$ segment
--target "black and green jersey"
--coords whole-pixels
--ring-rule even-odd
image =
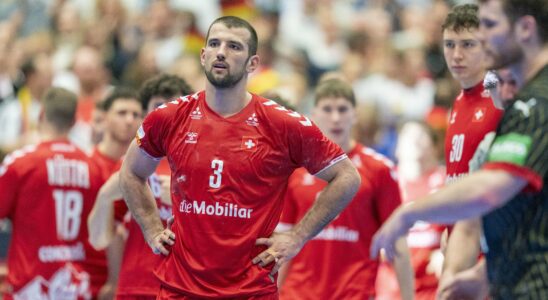
[[[503,169],[527,179],[528,186],[506,204],[483,217],[483,229],[488,248],[486,255],[489,281],[491,285],[491,293],[494,299],[548,299],[548,187],[547,183],[548,165],[548,64],[530,81],[525,86],[516,97],[516,101],[505,113],[498,128],[496,137],[489,151],[484,169]]]

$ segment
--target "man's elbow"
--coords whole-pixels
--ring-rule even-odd
[[[361,177],[359,173],[356,168],[353,165],[351,168],[347,168],[345,176],[346,177],[347,185],[347,189],[351,194],[352,198],[357,193],[358,189],[361,184]]]

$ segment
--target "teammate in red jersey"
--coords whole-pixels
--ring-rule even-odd
[[[88,156],[68,141],[68,132],[74,123],[77,103],[76,95],[59,88],[52,88],[45,94],[43,101],[43,110],[40,120],[42,143],[25,147],[8,155],[0,167],[0,189],[2,193],[0,204],[0,218],[8,217],[13,223],[13,233],[8,256],[8,273],[9,292],[5,295],[5,299],[89,299],[97,293],[90,285],[90,273],[83,270],[83,265],[89,259],[87,241],[88,235],[85,220],[91,209],[98,190],[103,182],[98,167],[90,161]]]
[[[464,89],[454,102],[446,135],[445,150],[445,156],[447,173],[446,185],[479,168],[482,162],[475,153],[485,152],[493,139],[499,122],[503,114],[502,103],[497,103],[492,99],[490,91],[484,88],[483,80],[485,76],[488,57],[482,44],[479,28],[478,6],[474,4],[467,4],[454,7],[447,17],[443,25],[443,43],[444,55],[449,69],[454,77]],[[442,284],[457,273],[472,266],[474,262],[464,262],[461,258],[463,253],[467,251],[475,253],[479,252],[479,243],[481,232],[481,224],[479,218],[456,223],[454,229],[451,233],[446,251],[443,274],[441,278]],[[463,244],[470,245],[463,249]]]
[[[205,91],[183,97],[160,107],[148,115],[138,132],[137,141],[130,146],[120,173],[121,186],[130,210],[140,225],[146,240],[153,250],[166,256],[155,272],[161,282],[160,299],[175,297],[232,297],[241,299],[250,298],[277,298],[277,288],[274,276],[281,265],[298,253],[299,249],[344,208],[355,194],[360,181],[358,173],[341,148],[329,141],[307,117],[288,110],[275,102],[246,92],[247,75],[258,67],[259,58],[256,54],[257,38],[255,31],[247,22],[236,17],[223,17],[214,21],[209,29],[205,46],[201,52],[201,61],[208,79]],[[288,178],[295,169],[302,166],[329,183],[312,209],[291,232],[272,234],[281,214]],[[165,229],[160,219],[151,193],[145,182],[163,156],[168,158],[172,172],[171,193],[175,219],[172,230]]]
[[[341,213],[312,240],[284,268],[282,273],[280,299],[373,299],[375,295],[375,282],[379,261],[369,259],[368,251],[372,235],[401,202],[394,164],[382,155],[358,143],[350,137],[352,128],[356,121],[355,100],[352,87],[339,78],[324,80],[316,89],[313,118],[323,133],[343,149],[359,172],[361,177],[361,184],[356,195],[347,208]],[[322,193],[326,183],[314,177],[303,167],[294,172],[290,178],[282,216],[278,231],[283,232],[298,223]],[[405,240],[401,239],[398,247],[401,254],[395,262],[403,299],[413,299],[413,274],[409,259],[409,255]]]
[[[103,122],[104,130],[102,139],[94,149],[91,156],[100,166],[104,172],[105,180],[109,178],[120,166],[120,160],[127,150],[133,138],[135,133],[142,121],[143,115],[143,109],[137,93],[131,89],[122,87],[117,87],[105,99],[102,104],[102,108],[105,113]]]
[[[114,173],[101,189],[92,213],[88,219],[89,230],[95,234],[89,238],[92,245],[98,249],[102,249],[109,245],[113,237],[120,238],[115,233],[114,219],[120,222],[124,221],[126,232],[122,235],[126,237],[122,261],[120,269],[108,270],[112,273],[119,274],[116,295],[116,299],[155,299],[161,285],[153,273],[154,268],[161,263],[162,257],[153,254],[144,239],[138,225],[132,217],[128,214],[124,220],[121,218],[127,211],[119,186],[119,178],[118,173]],[[152,111],[158,106],[164,104],[169,100],[191,93],[191,89],[182,78],[171,75],[163,74],[152,78],[145,82],[139,94],[142,106],[147,112]],[[166,160],[162,160],[155,173],[149,177],[148,182],[156,201],[159,210],[159,214],[164,224],[171,215],[171,204],[169,192],[165,193],[166,185],[169,190],[170,171]]]
[[[104,113],[104,121],[103,119],[104,130],[102,139],[92,152],[91,157],[96,164],[98,164],[102,172],[102,176],[105,181],[115,172],[121,167],[121,159],[125,153],[134,136],[134,133],[142,122],[143,112],[137,93],[131,89],[123,87],[117,87],[106,97],[101,106]],[[120,253],[123,246],[122,240],[118,239],[111,243],[106,251],[98,251],[92,247],[88,250],[89,254],[88,260],[91,268],[94,268],[88,271],[91,275],[91,284],[94,289],[99,288],[98,297],[107,299],[113,297],[116,287],[118,277],[115,271],[120,263],[121,257]],[[90,236],[97,234],[90,230]]]

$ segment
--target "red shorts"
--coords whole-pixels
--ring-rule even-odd
[[[202,298],[200,298],[185,295],[179,294],[171,289],[161,285],[159,293],[156,298],[158,300],[197,300]],[[242,300],[279,300],[278,292],[267,294],[248,296],[250,297],[222,298],[228,300],[237,300],[235,299]]]

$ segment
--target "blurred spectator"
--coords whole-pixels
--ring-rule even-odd
[[[51,86],[52,76],[52,67],[50,57],[46,54],[40,54],[29,59],[21,68],[22,73],[24,77],[24,84],[20,89],[16,98],[4,102],[0,107],[0,139],[0,147],[5,153],[10,152],[27,144],[39,141],[38,138],[37,126],[41,109],[41,99],[47,89]]]
[[[89,153],[92,147],[91,136],[91,123],[93,111],[95,109],[96,103],[105,98],[110,89],[109,83],[110,79],[109,73],[104,64],[103,59],[98,50],[87,46],[83,46],[75,53],[73,65],[73,73],[67,73],[66,76],[70,81],[58,82],[60,86],[71,81],[76,80],[77,87],[72,87],[77,89],[78,100],[77,121],[71,132],[70,137],[73,142],[82,149]]]

